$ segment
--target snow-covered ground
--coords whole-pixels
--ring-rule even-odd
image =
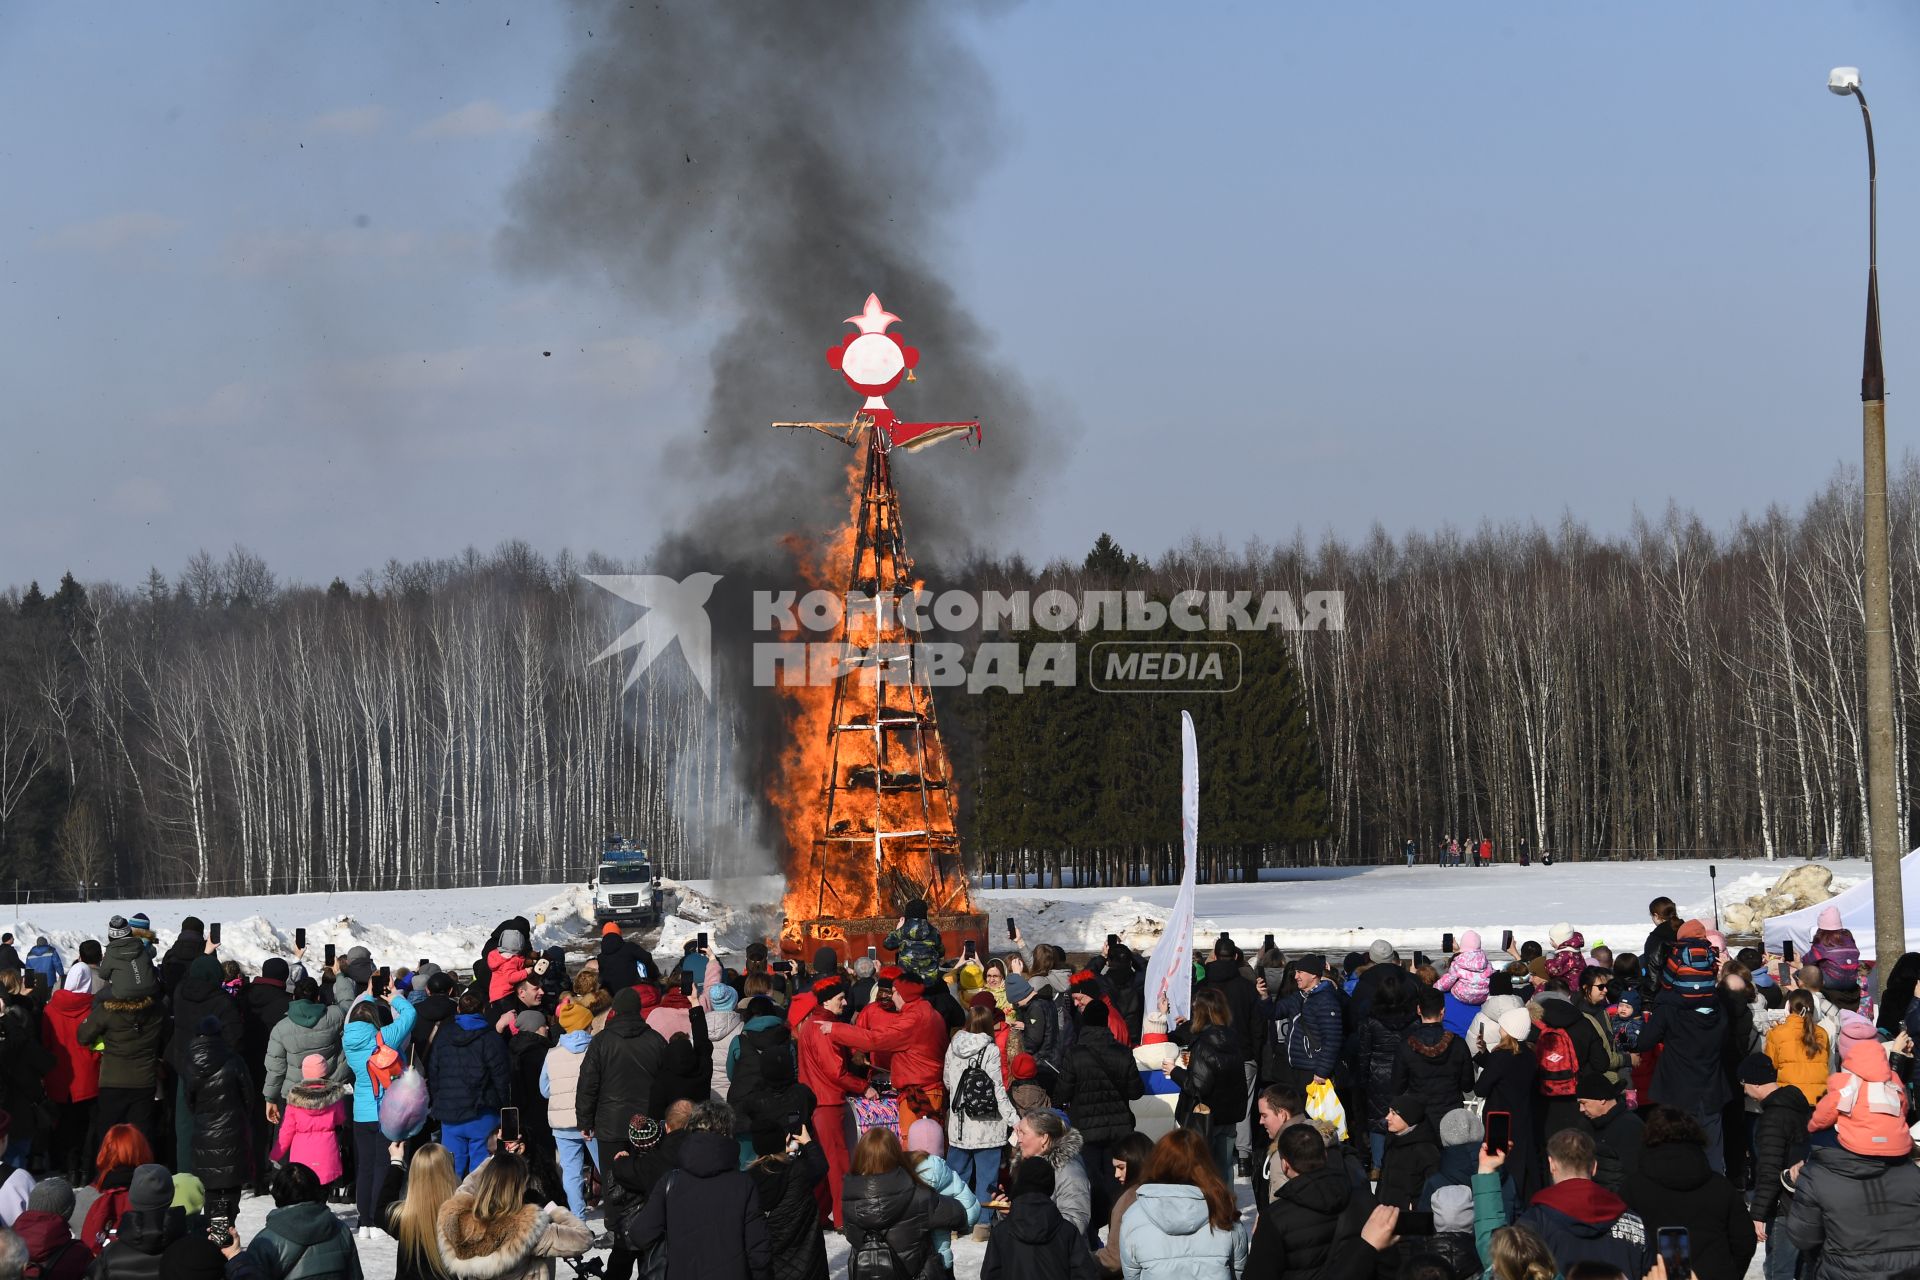
[[[1636,949],[1648,930],[1645,903],[1661,893],[1675,898],[1686,917],[1713,918],[1706,861],[1448,869],[1398,866],[1273,871],[1256,884],[1199,885],[1193,945],[1209,946],[1222,929],[1250,948],[1270,931],[1284,949],[1342,953],[1382,936],[1402,949],[1438,950],[1442,933],[1477,929],[1491,947],[1504,929],[1544,942],[1549,925],[1564,919],[1582,930],[1589,944]],[[10,930],[26,945],[45,934],[70,958],[82,938],[103,938],[108,916],[146,910],[165,944],[188,913],[223,925],[222,953],[254,971],[268,955],[291,956],[294,928],[306,927],[310,957],[330,940],[341,950],[366,945],[379,963],[411,966],[424,957],[443,964],[468,964],[499,920],[523,914],[535,923],[535,943],[542,947],[578,942],[592,934],[591,903],[581,886],[548,884],[447,890],[33,905],[17,912]],[[1095,950],[1111,932],[1146,950],[1159,941],[1177,889],[1160,886],[1128,889],[993,889],[975,894],[997,943],[1011,914],[1027,942],[1051,941],[1073,950]],[[724,952],[777,933],[781,878],[764,877],[681,883],[656,947],[670,954],[702,928]],[[1719,893],[1722,906],[1760,893],[1800,863],[1722,862]],[[392,1275],[393,1243],[383,1236],[359,1243],[367,1276]],[[964,1239],[955,1243],[958,1280],[978,1277],[985,1247]],[[238,1222],[243,1239],[251,1238],[272,1205],[250,1198]],[[1831,862],[1836,891],[1867,877],[1864,861]],[[830,1234],[829,1249],[835,1275],[844,1272],[846,1245]]]

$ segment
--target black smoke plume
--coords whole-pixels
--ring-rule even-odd
[[[694,0],[670,4],[595,3],[576,8],[577,53],[560,86],[552,129],[513,189],[501,249],[511,269],[609,285],[642,309],[702,324],[722,315],[705,418],[638,466],[676,522],[649,567],[674,575],[699,569],[727,575],[712,602],[717,694],[741,700],[745,718],[737,767],[748,793],[762,795],[786,733],[779,701],[749,687],[749,590],[796,586],[780,537],[820,532],[844,519],[845,450],[818,436],[770,431],[771,420],[849,420],[861,401],[822,360],[871,290],[904,321],[896,330],[923,352],[917,383],[897,390],[888,403],[907,420],[981,418],[987,444],[975,455],[953,442],[896,460],[907,534],[916,555],[952,561],[1024,512],[1032,495],[1021,482],[1038,455],[1056,450],[986,328],[967,307],[945,264],[955,228],[995,154],[1002,129],[987,72],[967,40],[967,26],[985,10],[944,0]]]

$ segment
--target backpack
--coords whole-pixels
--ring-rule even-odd
[[[79,1240],[70,1239],[43,1260],[29,1262],[22,1274],[24,1280],[39,1280],[57,1273],[63,1260],[76,1248],[83,1248]]]
[[[1712,947],[1706,940],[1689,938],[1677,941],[1669,946],[1665,966],[1665,973],[1669,985],[1683,996],[1698,998],[1711,993],[1715,986],[1718,968]]]
[[[129,1187],[113,1187],[103,1189],[87,1213],[83,1229],[88,1245],[96,1255],[115,1239],[118,1220],[128,1207]]]
[[[375,1030],[375,1047],[366,1060],[365,1068],[376,1099],[380,1098],[402,1073],[406,1065],[397,1050],[387,1046],[381,1033]]]
[[[1547,1097],[1568,1098],[1575,1096],[1579,1063],[1571,1037],[1563,1028],[1543,1027],[1537,1051],[1540,1092]]]
[[[849,1280],[914,1280],[909,1270],[892,1248],[885,1231],[879,1230],[868,1234],[861,1244],[849,1257],[847,1275]]]
[[[1627,1082],[1627,1063],[1617,1044],[1606,1016],[1582,1007],[1581,1013],[1595,1029],[1606,1056],[1606,1066],[1604,1074],[1608,1082],[1617,1086]]]
[[[643,1249],[633,1244],[633,1236],[651,1195],[627,1209],[614,1226],[614,1239],[619,1248],[637,1255],[638,1263],[636,1270],[637,1280],[666,1280],[668,1256],[668,1236],[665,1231],[652,1245]],[[655,1187],[652,1194],[663,1197],[663,1209],[671,1208],[665,1200],[675,1179],[677,1170],[669,1170]],[[667,1231],[671,1231],[671,1219],[667,1218]]]
[[[955,1093],[955,1110],[962,1118],[978,1121],[987,1121],[999,1119],[1000,1109],[993,1081],[980,1065],[989,1046],[981,1049],[960,1075]]]

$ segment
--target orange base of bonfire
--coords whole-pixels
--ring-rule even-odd
[[[780,939],[780,952],[788,958],[809,963],[820,947],[832,946],[845,962],[850,962],[872,946],[886,963],[894,958],[881,948],[886,938],[896,927],[897,917],[871,917],[862,919],[838,919],[826,918],[790,923]],[[941,932],[946,954],[950,958],[961,954],[965,941],[972,941],[981,955],[988,955],[987,916],[977,913],[961,914],[933,914],[928,918]]]

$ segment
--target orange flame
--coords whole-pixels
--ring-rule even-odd
[[[873,725],[880,715],[920,714],[932,722],[931,692],[922,685],[882,684],[878,665],[865,665],[835,680],[809,681],[805,673],[784,672],[776,691],[785,703],[786,744],[768,790],[785,838],[787,885],[783,906],[790,936],[801,922],[821,919],[862,920],[896,916],[907,896],[923,896],[935,913],[970,910],[968,887],[959,857],[950,784],[925,793],[917,785],[888,791],[883,770],[909,770],[946,784],[950,767],[937,733],[834,731],[837,693],[840,725]],[[866,491],[868,460],[858,453],[847,469],[846,517],[818,544],[790,534],[783,541],[805,586],[846,597],[850,584],[885,581],[896,557],[905,560],[896,542],[877,535],[862,543],[859,527]],[[821,644],[832,638],[859,652],[908,640],[898,618],[882,620],[871,610],[851,611],[835,637],[800,630],[781,639]],[[889,534],[890,504],[876,501],[865,508],[874,534]],[[871,836],[876,827],[882,832],[927,832],[927,837],[903,835],[882,841],[878,857]],[[906,766],[899,752],[907,741],[919,743],[919,756]],[[873,779],[871,789],[862,789],[862,777]],[[883,735],[895,754],[882,751]]]

